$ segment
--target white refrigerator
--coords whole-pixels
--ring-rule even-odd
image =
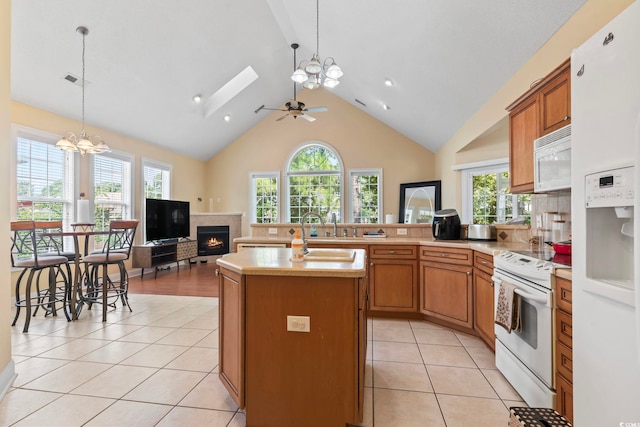
[[[618,16],[572,53],[571,65],[572,151],[572,214],[573,352],[574,424],[579,427],[640,426],[640,231],[633,224],[640,207],[640,3],[636,1]]]

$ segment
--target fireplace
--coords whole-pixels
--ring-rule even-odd
[[[202,256],[221,255],[229,253],[229,226],[197,226],[198,256]]]

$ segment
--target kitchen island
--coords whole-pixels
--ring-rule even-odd
[[[360,249],[327,251],[313,260],[296,263],[290,261],[291,250],[286,248],[258,248],[228,255],[217,260],[220,289],[220,368],[220,379],[239,406],[245,409],[247,427],[296,425],[329,427],[334,426],[344,427],[346,423],[357,424],[362,420],[366,342],[366,304],[367,292],[365,251]]]

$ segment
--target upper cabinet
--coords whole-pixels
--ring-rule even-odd
[[[530,193],[534,192],[533,146],[534,140],[544,135],[567,125],[571,123],[570,59],[569,58],[536,85],[506,108],[509,112],[510,158],[510,192],[515,193]]]

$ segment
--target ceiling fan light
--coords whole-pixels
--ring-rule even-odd
[[[318,58],[316,54],[314,54],[310,62],[307,63],[304,70],[309,74],[317,74],[321,72],[322,71],[322,67]]]
[[[294,72],[291,77],[292,80],[297,83],[303,83],[308,80],[308,76],[306,72],[301,68],[297,68]]]
[[[343,76],[343,72],[339,66],[334,62],[333,62],[331,66],[330,65],[326,72],[326,76],[333,79],[338,79]]]
[[[326,77],[323,83],[324,86],[329,88],[333,88],[340,84],[339,80],[338,80],[334,78]]]

